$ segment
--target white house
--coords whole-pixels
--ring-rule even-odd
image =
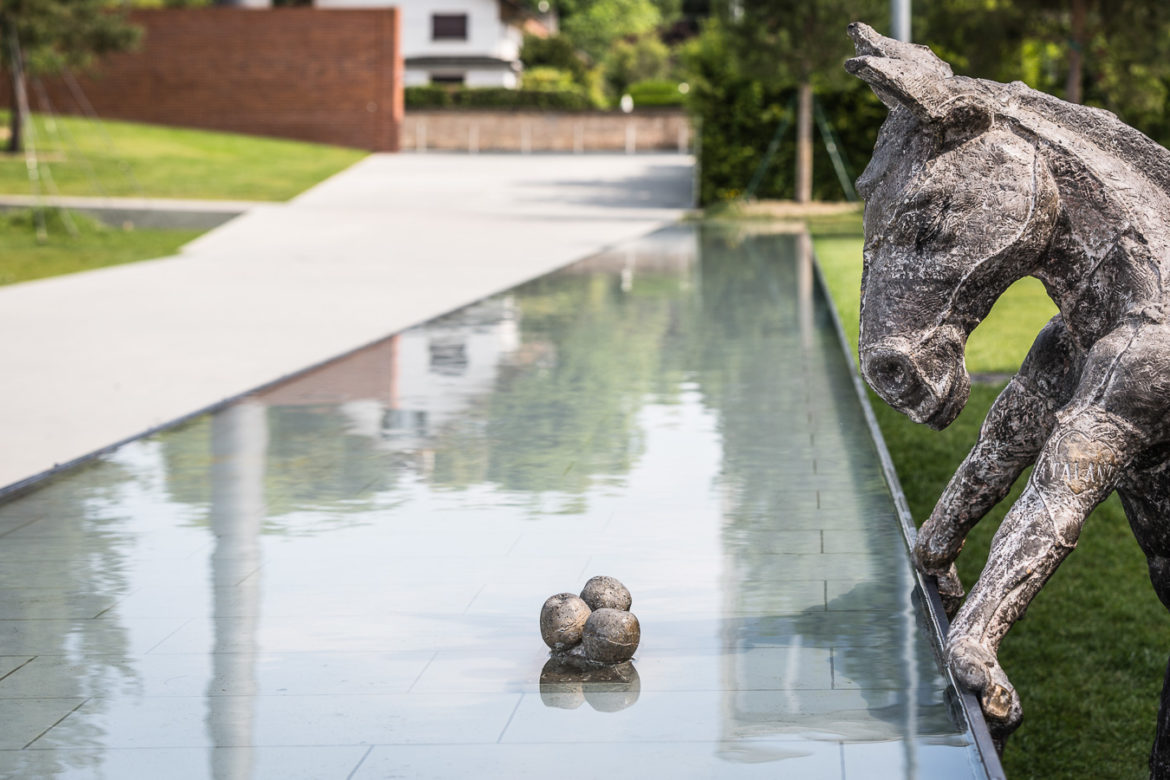
[[[524,32],[547,35],[555,22],[545,17],[537,18],[511,0],[315,0],[315,6],[321,8],[364,8],[398,6],[402,14],[402,46],[405,69],[405,85],[456,84],[478,87],[518,87],[521,67],[519,56]]]

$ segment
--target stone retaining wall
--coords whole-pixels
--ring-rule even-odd
[[[629,153],[645,151],[688,151],[693,138],[688,115],[680,110],[647,110],[624,114],[613,112],[530,112],[471,110],[413,110],[406,112],[402,126],[402,151],[527,152],[570,152],[623,151]]]

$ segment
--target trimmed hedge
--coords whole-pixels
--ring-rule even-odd
[[[685,95],[679,91],[679,86],[677,82],[666,80],[648,80],[631,84],[627,90],[634,102],[635,108],[663,107],[682,107],[685,103]]]
[[[701,152],[699,192],[701,205],[707,205],[743,197],[778,128],[787,121],[787,127],[754,196],[760,199],[792,199],[795,191],[795,89],[774,89],[751,79],[728,79],[714,89],[701,87],[692,90],[688,104],[699,125]],[[851,177],[859,176],[873,150],[878,130],[888,111],[864,83],[858,81],[857,86],[831,92],[818,92],[815,97],[836,134]],[[819,129],[814,124],[813,198],[817,200],[841,200],[845,197]]]
[[[566,90],[533,90],[492,87],[477,88],[433,86],[406,87],[404,91],[406,109],[476,109],[579,111],[591,110],[595,107],[581,89],[577,88]]]

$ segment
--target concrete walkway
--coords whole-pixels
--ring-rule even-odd
[[[0,432],[0,486],[8,485],[194,411],[385,336],[403,328],[682,217],[691,202],[692,159],[682,155],[479,156],[475,155],[374,155],[286,204],[261,206],[192,242],[178,256],[0,288]]]

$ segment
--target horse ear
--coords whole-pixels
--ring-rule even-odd
[[[984,106],[972,96],[960,93],[955,89],[952,70],[927,47],[903,42],[882,36],[865,24],[855,23],[848,26],[848,33],[853,40],[858,56],[845,62],[845,70],[869,84],[875,93],[891,110],[900,105],[909,109],[920,121],[931,124],[942,123],[949,118],[960,118],[963,123],[970,123],[973,113],[983,113]]]
[[[934,124],[945,117],[945,107],[952,97],[936,73],[926,70],[911,62],[877,56],[859,56],[845,62],[846,71],[868,83],[874,92],[891,110],[900,105],[909,109],[920,121]]]
[[[949,65],[938,57],[926,46],[904,42],[880,35],[871,27],[859,21],[847,26],[847,32],[854,42],[856,53],[859,57],[868,56],[899,60],[915,64],[927,71],[933,72],[940,78],[948,78],[954,75]]]

